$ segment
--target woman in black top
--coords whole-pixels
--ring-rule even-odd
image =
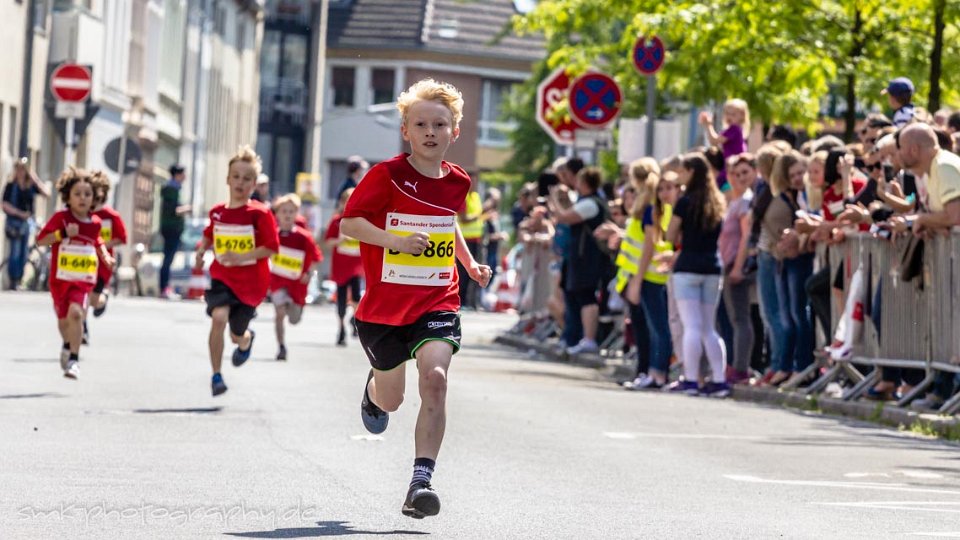
[[[670,389],[692,395],[702,394],[724,397],[731,391],[725,380],[726,359],[723,341],[714,327],[721,282],[721,269],[718,252],[718,241],[725,209],[724,199],[717,186],[706,158],[700,152],[685,155],[679,175],[680,182],[686,186],[686,191],[677,203],[667,233],[667,240],[680,245],[679,254],[673,269],[672,285],[683,327],[682,357],[685,378]],[[700,388],[698,384],[701,356],[705,350],[712,372],[711,383]]]
[[[31,235],[30,227],[34,212],[34,204],[36,195],[49,196],[49,190],[30,169],[27,158],[21,158],[17,163],[10,179],[3,189],[2,200],[2,208],[6,217],[4,232],[9,247],[9,259],[7,267],[9,278],[9,286],[11,290],[16,289],[22,277],[27,255],[28,240]]]

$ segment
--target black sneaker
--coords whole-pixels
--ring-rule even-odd
[[[356,325],[356,321],[355,316],[351,316],[350,323],[350,325],[352,329],[352,337],[358,337],[358,333]]]
[[[338,338],[336,344],[336,345],[341,347],[346,346],[346,335],[345,330],[343,326],[341,326],[338,334]]]
[[[407,516],[412,518],[421,519],[427,516],[433,516],[438,514],[440,510],[440,500],[430,483],[419,483],[410,486],[407,496],[402,508],[402,513]]]
[[[287,351],[285,346],[280,344],[279,349],[276,358],[277,361],[286,361],[287,359]]]
[[[232,355],[232,364],[236,367],[243,365],[249,358],[252,350],[252,346],[255,338],[255,333],[251,328],[250,333],[250,340],[246,350],[241,350],[239,346],[236,347]]]
[[[106,292],[103,292],[103,305],[92,310],[93,315],[98,318],[103,315],[106,309],[109,297]]]
[[[225,393],[228,389],[220,373],[216,373],[212,376],[211,387],[213,396],[217,396]]]
[[[369,382],[373,377],[373,369],[371,369],[366,380],[365,387],[361,404],[361,418],[366,429],[373,434],[379,434],[385,431],[387,427],[389,419],[389,414],[381,409],[369,399],[369,395],[367,390]]]

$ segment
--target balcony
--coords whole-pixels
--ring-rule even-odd
[[[260,92],[259,120],[260,124],[277,122],[288,124],[303,125],[307,123],[309,111],[309,89],[303,81],[293,79],[281,78],[270,81],[264,79]]]

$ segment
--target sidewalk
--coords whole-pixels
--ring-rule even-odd
[[[758,387],[746,385],[734,385],[732,395],[735,400],[798,409],[823,414],[851,418],[954,441],[960,441],[960,417],[921,413],[882,402],[858,401],[846,401],[842,399],[823,395],[806,395],[798,391],[788,391],[772,387]],[[553,343],[515,333],[507,332],[496,336],[495,342],[537,355],[548,360],[596,369],[613,382],[625,380],[632,377],[635,369],[633,361],[620,355],[607,355],[595,354],[569,355]]]

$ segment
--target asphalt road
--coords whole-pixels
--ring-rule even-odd
[[[413,427],[419,402],[412,370],[408,370],[408,398],[381,438],[366,435],[357,412],[367,364],[355,341],[347,349],[336,349],[332,307],[309,308],[302,323],[289,331],[290,362],[276,363],[270,305],[252,325],[259,332],[251,362],[238,369],[224,362],[228,394],[210,397],[206,339],[208,323],[200,303],[114,298],[104,318],[91,321],[92,344],[82,352],[80,381],[63,379],[56,364],[59,344],[49,298],[41,294],[0,292],[0,538],[183,538],[188,537],[303,538],[327,536],[466,538],[895,538],[960,537],[960,447],[870,425],[736,402],[622,391],[592,370],[542,362],[490,344],[495,332],[513,323],[509,316],[472,314],[464,316],[465,350],[455,358],[450,377],[447,436],[433,481],[444,503],[440,516],[420,521],[400,515],[413,460]]]

